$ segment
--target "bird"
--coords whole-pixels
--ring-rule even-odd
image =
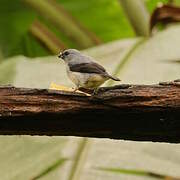
[[[111,76],[105,69],[104,67],[99,64],[91,57],[81,53],[81,52],[75,49],[66,49],[57,56],[65,62],[67,74],[70,79],[76,86],[75,90],[73,91],[77,91],[80,88],[89,89],[93,90],[93,93],[97,93],[99,86],[100,86],[106,81],[110,79],[114,80],[115,81],[120,81],[120,79],[116,77]]]

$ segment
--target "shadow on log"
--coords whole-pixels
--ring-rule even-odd
[[[180,143],[180,80],[164,83],[156,85],[121,85],[101,88],[95,96],[87,96],[83,94],[62,91],[58,91],[43,89],[33,89],[17,88],[8,86],[4,87],[0,87],[0,135],[49,135],[53,136],[57,135],[64,136],[77,136],[103,138],[124,139],[128,140],[165,142]]]

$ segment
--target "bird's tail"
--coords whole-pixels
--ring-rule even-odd
[[[121,81],[119,78],[111,76],[112,75],[108,75],[109,78],[115,81]]]

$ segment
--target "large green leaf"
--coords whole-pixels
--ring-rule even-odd
[[[6,180],[17,179],[19,180],[30,179],[37,176],[38,175],[48,167],[57,162],[58,159],[62,159],[62,148],[66,143],[65,139],[61,138],[61,139],[57,138],[37,137],[14,136],[1,136],[0,139],[0,148],[1,146],[0,155],[1,162],[0,165],[0,173],[1,179]]]

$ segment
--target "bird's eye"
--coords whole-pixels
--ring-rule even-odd
[[[69,55],[69,52],[65,51],[67,52],[64,52],[64,54],[65,56]]]

